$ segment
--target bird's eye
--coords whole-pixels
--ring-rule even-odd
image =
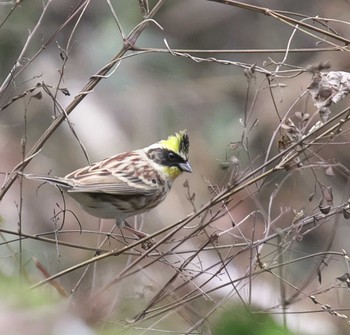
[[[171,161],[175,160],[176,156],[173,152],[168,152],[167,158],[169,158],[167,159]]]

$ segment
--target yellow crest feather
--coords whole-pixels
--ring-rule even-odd
[[[173,135],[169,136],[167,140],[161,140],[159,143],[165,148],[173,151],[176,153],[183,154],[187,155],[188,151],[188,137],[186,133],[186,130],[178,132]]]

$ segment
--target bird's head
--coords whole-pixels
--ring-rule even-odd
[[[186,131],[181,131],[170,136],[166,140],[162,140],[153,145],[149,147],[148,154],[147,152],[148,157],[161,166],[163,171],[169,179],[174,179],[183,172],[192,172],[192,169],[188,161],[189,145],[189,138]]]

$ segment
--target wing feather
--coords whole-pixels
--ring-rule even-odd
[[[85,192],[129,195],[150,195],[158,192],[160,187],[164,182],[159,173],[153,167],[146,156],[139,151],[133,151],[128,153],[124,153],[114,156],[102,161],[75,171],[64,178],[73,182],[71,187],[67,192]]]

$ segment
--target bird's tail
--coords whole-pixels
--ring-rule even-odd
[[[57,177],[53,177],[45,175],[28,174],[20,172],[16,172],[20,175],[27,179],[36,180],[46,182],[52,185],[64,188],[71,188],[73,185],[67,180],[63,178]]]

